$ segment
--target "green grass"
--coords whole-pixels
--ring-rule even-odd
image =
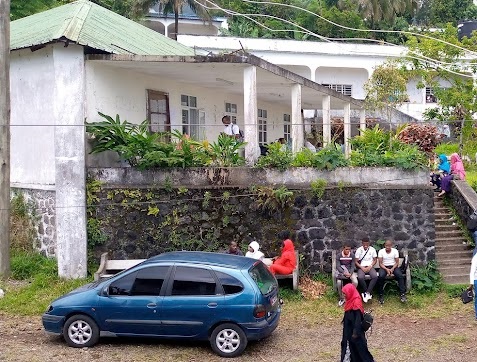
[[[436,155],[444,154],[448,156],[449,156],[453,153],[459,153],[459,144],[457,143],[441,143],[435,148],[434,153],[438,154]]]
[[[19,315],[39,315],[44,312],[52,300],[90,281],[86,279],[66,280],[57,277],[57,263],[55,259],[45,257],[37,253],[29,252],[17,252],[12,255],[11,262],[12,279],[5,281],[0,281],[0,286],[5,292],[5,297],[0,300],[0,312]]]

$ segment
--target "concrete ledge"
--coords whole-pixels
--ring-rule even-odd
[[[308,188],[313,180],[320,179],[326,180],[330,186],[343,183],[347,186],[376,187],[382,188],[387,186],[398,187],[428,188],[428,170],[406,171],[395,168],[339,168],[332,171],[320,171],[313,168],[291,168],[283,172],[275,169],[262,169],[242,167],[234,167],[232,168],[186,168],[158,169],[143,171],[132,168],[88,168],[88,177],[104,182],[106,186],[123,186],[148,187],[167,184],[172,186],[197,187],[218,186],[241,187],[248,187],[252,185],[285,185],[290,188]]]
[[[473,211],[477,210],[477,194],[469,184],[465,181],[459,180],[454,180],[456,181],[452,181],[454,187],[453,188],[453,192],[458,191],[468,204],[468,205]]]

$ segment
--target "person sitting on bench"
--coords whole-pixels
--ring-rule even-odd
[[[385,242],[383,249],[379,250],[378,255],[378,261],[380,266],[378,278],[378,283],[379,303],[382,304],[384,303],[384,290],[385,280],[386,276],[390,275],[394,275],[398,283],[400,294],[400,298],[401,302],[405,303],[407,301],[406,296],[406,288],[404,280],[404,276],[399,266],[399,253],[397,249],[393,248],[393,241],[388,239]]]
[[[278,234],[278,236],[282,241],[282,249],[280,257],[273,258],[273,264],[269,268],[272,274],[281,274],[285,275],[288,274],[292,274],[296,266],[297,261],[296,259],[294,246],[292,240],[290,240],[290,231],[283,231]]]
[[[337,278],[345,280],[350,280],[355,287],[359,286],[357,276],[355,272],[356,267],[355,262],[355,254],[351,248],[351,242],[344,242],[341,251],[337,252],[336,257],[336,266]],[[340,299],[339,304],[340,306],[344,304],[344,299]]]
[[[362,240],[362,246],[357,249],[355,255],[355,262],[357,269],[358,281],[360,288],[363,292],[361,295],[364,303],[367,303],[372,297],[371,293],[377,281],[378,277],[376,270],[375,271],[374,266],[377,260],[377,255],[376,251],[374,247],[370,246],[370,241],[368,237],[364,237]],[[368,286],[366,286],[365,276],[368,275],[372,278],[371,279]]]

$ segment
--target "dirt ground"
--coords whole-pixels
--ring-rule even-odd
[[[168,342],[156,340],[103,338],[97,346],[90,348],[77,349],[68,347],[60,338],[46,334],[42,327],[40,317],[13,316],[0,314],[0,361],[26,361],[30,362],[43,361],[65,361],[70,360],[116,362],[128,361],[218,361],[223,360],[212,353],[207,343]],[[468,309],[439,318],[407,317],[405,313],[400,316],[387,316],[375,311],[375,322],[371,334],[368,338],[369,347],[377,361],[430,361],[434,362],[471,361],[477,358],[477,325],[470,304]],[[272,361],[277,362],[306,361],[339,362],[341,331],[340,317],[331,317],[317,322],[290,312],[291,306],[285,305],[279,327],[268,339],[250,344],[243,355],[235,360],[240,361]]]

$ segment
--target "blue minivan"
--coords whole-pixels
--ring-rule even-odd
[[[278,325],[281,311],[278,295],[278,285],[275,278],[261,261],[234,255],[203,252],[170,252],[153,257],[108,279],[85,285],[53,301],[42,318],[44,327],[47,332],[63,336],[68,345],[75,347],[87,347],[95,345],[101,336],[128,336],[204,340],[209,340],[213,351],[223,357],[235,357],[243,352],[249,340],[258,340],[269,336]]]

